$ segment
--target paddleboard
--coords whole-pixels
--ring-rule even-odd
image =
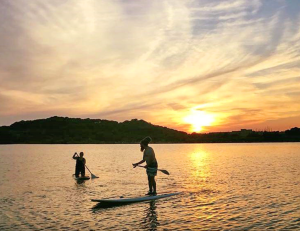
[[[75,177],[75,175],[73,175],[73,178],[76,180],[89,180],[90,178],[90,176],[86,176],[82,177],[84,176]]]
[[[133,203],[147,201],[155,200],[163,198],[165,198],[173,196],[180,194],[180,192],[175,193],[165,194],[149,196],[144,197],[128,198],[124,198],[106,199],[91,199],[91,201],[100,203],[111,204],[120,204],[125,203],[123,204],[129,203]]]

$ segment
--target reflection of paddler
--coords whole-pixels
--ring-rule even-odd
[[[145,216],[143,224],[145,224],[144,225],[143,229],[145,230],[149,229],[152,230],[156,230],[158,225],[159,225],[156,209],[155,200],[151,200],[149,204],[150,207],[145,210],[145,212],[146,216]]]
[[[145,195],[156,195],[156,184],[155,177],[157,174],[158,163],[157,162],[153,148],[147,145],[151,142],[151,138],[149,137],[145,137],[140,143],[141,150],[143,153],[143,160],[140,161],[140,162],[133,164],[133,166],[134,168],[139,165],[145,162],[146,162],[146,167],[145,165],[147,175],[148,177],[149,192]]]
[[[85,158],[83,158],[84,153],[82,152],[80,152],[80,156],[77,155],[77,152],[75,152],[74,156],[73,154],[73,159],[77,160],[76,161],[75,176],[78,177],[80,173],[83,178],[85,175],[85,166],[86,162]]]

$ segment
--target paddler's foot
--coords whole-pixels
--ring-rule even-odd
[[[152,192],[152,194],[150,195],[156,196],[158,194],[156,192]]]
[[[152,195],[152,191],[148,191],[148,193],[144,195],[148,195],[148,196]]]

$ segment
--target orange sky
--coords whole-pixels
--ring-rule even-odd
[[[78,1],[44,0],[32,0],[25,3],[21,0],[1,0],[0,5],[0,97],[0,125],[8,125],[16,121],[49,117],[55,115],[60,116],[107,119],[121,121],[137,118],[156,124],[188,132],[196,131],[201,132],[238,130],[242,128],[283,130],[300,125],[300,5],[298,1],[288,0],[235,0],[222,1],[201,0],[195,1],[169,0],[137,1],[121,0],[117,1],[95,0]]]

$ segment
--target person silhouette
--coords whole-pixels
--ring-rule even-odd
[[[82,152],[80,152],[80,156],[79,157],[76,151],[74,155],[73,154],[73,159],[77,160],[76,161],[75,173],[75,177],[78,178],[80,173],[82,178],[83,177],[85,176],[85,166],[86,162],[85,158],[83,158],[84,153]]]
[[[133,164],[133,166],[134,168],[143,163],[146,162],[146,167],[145,165],[147,175],[148,177],[148,182],[149,190],[147,194],[146,195],[157,195],[156,186],[155,176],[157,175],[157,171],[158,165],[155,155],[155,153],[152,147],[148,146],[152,139],[148,136],[149,137],[145,137],[140,143],[140,149],[142,153],[143,151],[143,158],[142,160],[138,162]]]

